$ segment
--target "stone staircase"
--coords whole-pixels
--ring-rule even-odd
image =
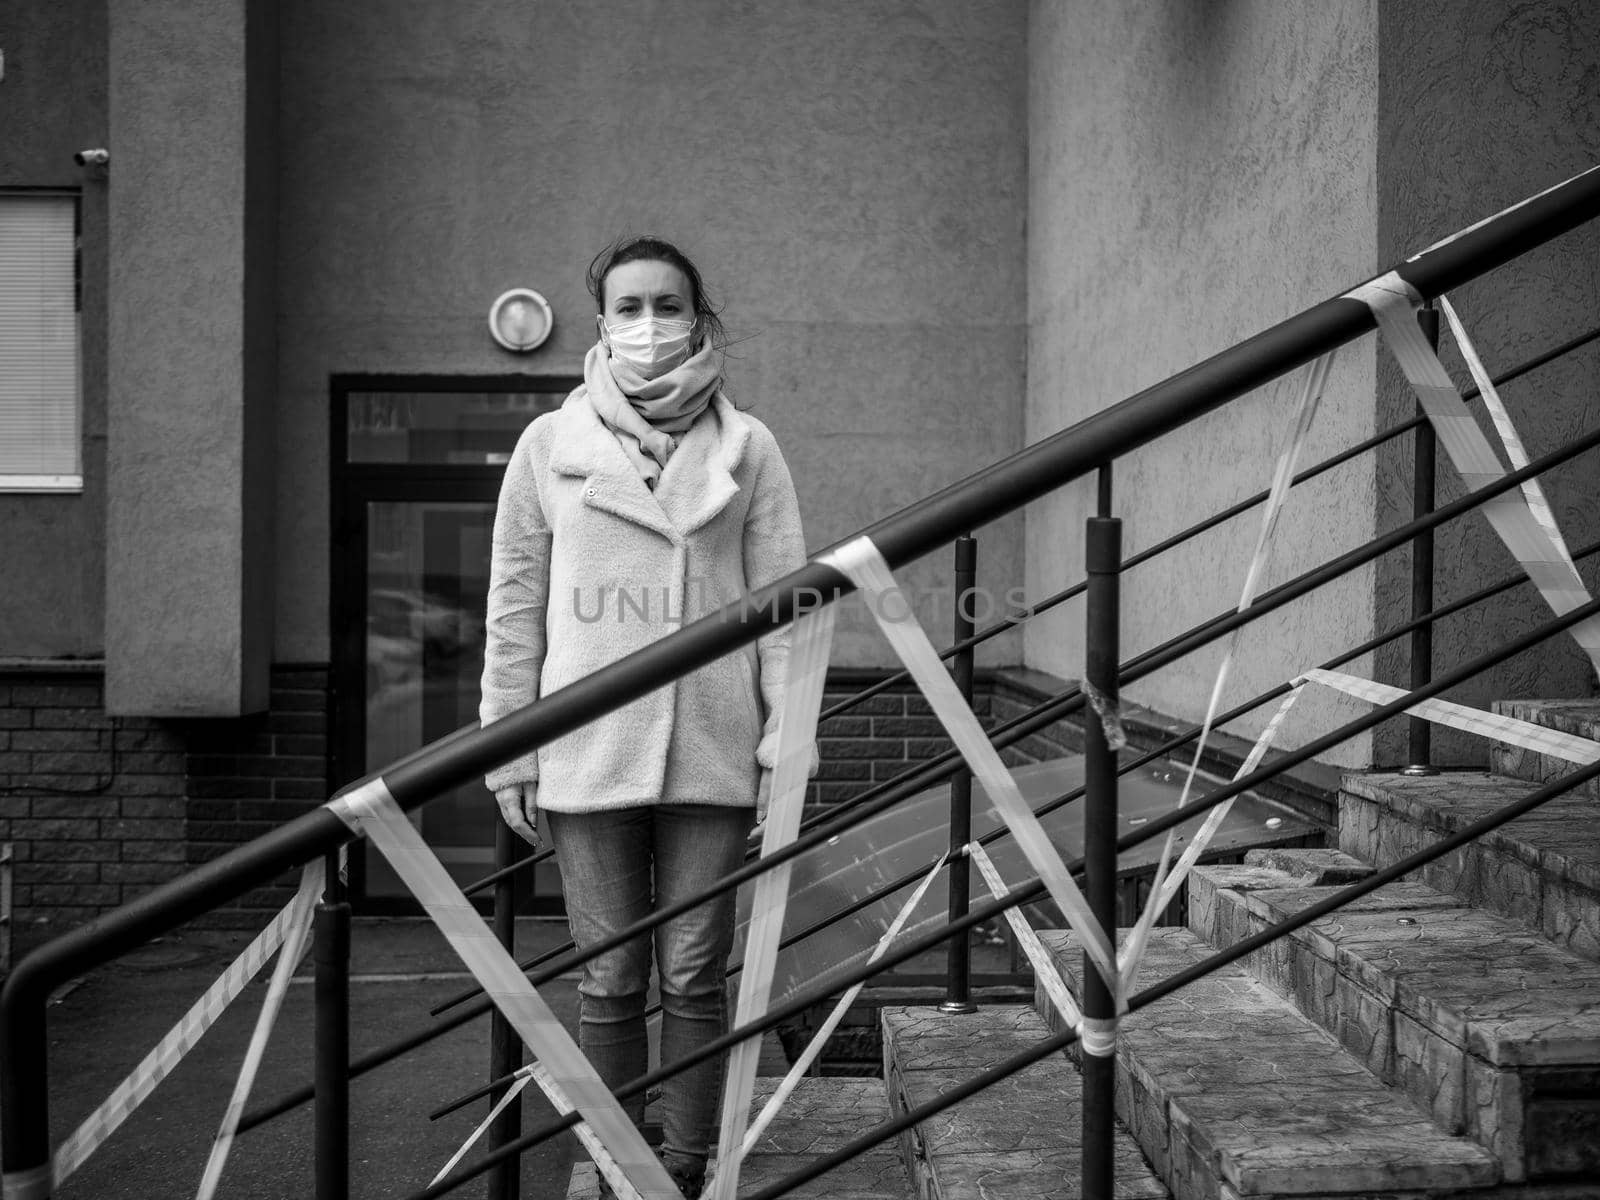
[[[1278,1197],[1331,1200],[1600,1200],[1600,793],[1574,792],[1125,1018],[1117,1054],[1117,1196],[1212,1200]],[[1136,990],[1196,963],[1502,806],[1569,768],[1503,747],[1494,753],[1495,773],[1451,772],[1431,777],[1348,775],[1340,792],[1336,849],[1251,851],[1244,864],[1199,868],[1191,879],[1187,927],[1156,930]],[[874,1196],[950,1200],[1079,1196],[1079,1081],[1071,1055],[1054,1056],[923,1123],[898,1139],[899,1179],[892,1185],[873,1157]],[[884,1080],[817,1080],[829,1090],[851,1087],[855,1132],[939,1094],[1044,1037],[1058,1020],[1041,990],[1033,1005],[988,1006],[971,1016],[947,1016],[925,1007],[883,1009]],[[1600,702],[1507,702],[1501,711],[1579,736],[1600,738]],[[1080,987],[1082,956],[1071,934],[1042,934],[1070,988]],[[826,1175],[806,1195],[855,1196],[862,1190],[842,1175],[831,1189]]]

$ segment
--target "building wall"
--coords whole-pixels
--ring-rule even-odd
[[[656,231],[678,242],[700,266],[735,338],[729,391],[774,429],[796,477],[810,548],[818,548],[1020,446],[1024,371],[1025,7],[1017,0],[936,0],[910,5],[831,0],[799,6],[624,0],[606,5],[475,0],[443,7],[418,0],[339,6],[296,0],[283,5],[276,658],[316,660],[328,657],[327,380],[332,372],[577,372],[596,333],[582,276],[596,250],[620,234]],[[544,291],[557,314],[553,338],[530,357],[509,356],[491,343],[485,321],[492,298],[515,284]],[[985,533],[981,562],[997,591],[1020,581],[1020,522]],[[890,655],[856,606],[840,630],[835,662],[864,666]],[[944,586],[949,567],[945,555],[905,576],[914,588]],[[989,653],[1015,661],[1014,643]]]
[[[0,30],[0,49],[5,55],[5,77],[0,82],[0,187],[81,188],[83,463],[84,487],[81,494],[0,495],[0,576],[0,656],[80,657],[98,655],[103,645],[106,376],[107,185],[102,172],[77,166],[72,157],[76,151],[107,145],[106,6],[98,0],[62,0],[59,4],[8,4]]]
[[[1600,9],[1581,0],[1461,5],[1423,1],[1379,8],[1378,246],[1381,261],[1394,260],[1600,162]],[[1490,373],[1498,373],[1600,324],[1600,225],[1592,223],[1462,288],[1451,298]],[[1600,424],[1600,395],[1593,384],[1600,367],[1600,347],[1593,344],[1506,386],[1501,397],[1533,458]],[[1577,645],[1564,635],[1451,693],[1456,700],[1482,707],[1499,698],[1566,698],[1596,694],[1593,672]],[[1435,635],[1435,667],[1445,670],[1547,620],[1549,613],[1526,584],[1512,594],[1447,620]],[[1436,546],[1437,602],[1444,603],[1515,572],[1515,563],[1481,516],[1443,526]],[[1596,460],[1592,452],[1555,470],[1542,482],[1569,545],[1575,549],[1600,537]],[[1401,523],[1411,512],[1408,440],[1382,460],[1379,523]],[[1400,555],[1380,565],[1374,597],[1379,625],[1397,624],[1409,613],[1409,557]],[[1378,415],[1385,426],[1412,415],[1415,399],[1387,351],[1378,362]],[[1480,740],[1436,729],[1437,761],[1488,765],[1487,748]],[[1437,497],[1442,504],[1463,494],[1458,477],[1441,456]],[[1404,730],[1395,728],[1379,744],[1379,761],[1398,761]],[[1380,670],[1403,679],[1408,659],[1398,649],[1381,657]],[[1469,379],[1445,334],[1445,360],[1464,387]],[[1600,584],[1600,570],[1593,559],[1578,566],[1592,593]]]
[[[1323,3],[1238,0],[1201,5],[1145,2],[1116,5],[1034,0],[1029,31],[1028,441],[1056,432],[1370,276],[1375,269],[1376,5],[1369,0]],[[1300,377],[1278,382],[1115,464],[1115,490],[1126,555],[1148,547],[1206,515],[1265,488],[1292,429]],[[1123,577],[1123,651],[1129,657],[1236,605],[1260,519],[1255,511]],[[1229,707],[1370,636],[1372,572],[1362,571],[1250,628],[1223,699]],[[1274,585],[1371,536],[1375,467],[1369,455],[1295,491],[1280,524],[1265,584]],[[1026,557],[1030,593],[1049,593],[1083,577],[1082,523],[1094,504],[1090,480],[1029,508]],[[1309,464],[1373,432],[1374,347],[1368,340],[1340,351],[1302,462]],[[1213,646],[1129,689],[1130,698],[1158,711],[1197,720],[1204,712],[1222,650]],[[1029,625],[1027,664],[1075,680],[1082,672],[1082,609],[1073,604]],[[1292,744],[1354,712],[1334,701],[1310,695],[1298,705],[1284,736]],[[1265,723],[1264,712],[1233,727],[1246,734]],[[1349,762],[1366,758],[1361,744],[1346,749]]]

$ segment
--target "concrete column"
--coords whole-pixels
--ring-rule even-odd
[[[228,716],[265,708],[272,638],[272,393],[274,378],[277,59],[275,6],[268,0],[120,0],[108,6],[111,179],[109,214],[108,479],[106,597],[107,709],[127,715]]]

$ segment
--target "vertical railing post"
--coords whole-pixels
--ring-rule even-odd
[[[1415,430],[1413,473],[1413,518],[1422,517],[1432,512],[1435,505],[1436,437],[1431,423],[1424,419]],[[1433,609],[1434,566],[1434,529],[1428,528],[1418,533],[1412,544],[1411,575],[1411,616],[1414,621]],[[1403,774],[1413,776],[1433,775],[1438,773],[1431,760],[1431,725],[1423,717],[1407,716],[1408,749]],[[1433,663],[1433,628],[1429,621],[1417,625],[1410,636],[1410,689],[1415,690],[1431,682]],[[1419,323],[1431,346],[1437,350],[1440,331],[1440,312],[1431,299],[1417,314]]]
[[[969,909],[970,885],[970,860],[964,851],[971,837],[971,772],[964,765],[950,780],[949,848],[951,853],[947,867],[949,919],[953,922],[965,917]],[[954,578],[955,614],[953,628],[955,642],[960,643],[973,635],[975,622],[976,538],[962,534],[954,543]],[[971,999],[971,939],[969,934],[953,935],[947,942],[947,985],[940,1011],[949,1014],[971,1014],[977,1010]],[[969,647],[957,652],[951,665],[956,686],[969,707],[973,699],[973,649]]]
[[[337,851],[327,856],[325,891],[314,916],[315,1068],[315,1125],[314,1144],[316,1200],[347,1200],[349,1193],[349,976],[351,940],[351,912],[340,873],[341,854]]]
[[[1087,568],[1085,678],[1091,705],[1085,716],[1085,776],[1084,845],[1085,896],[1096,921],[1115,941],[1117,897],[1117,753],[1108,739],[1106,725],[1113,720],[1118,701],[1120,520],[1103,515],[1087,520],[1086,551]],[[1114,1183],[1113,1149],[1115,1056],[1086,1045],[1081,1053],[1082,1085],[1082,1197],[1086,1200],[1111,1200]],[[1083,1010],[1086,1021],[1106,1021],[1116,1016],[1113,994],[1086,953],[1083,966]],[[1109,508],[1109,472],[1102,471],[1101,509]]]
[[[514,956],[515,921],[525,869],[504,875],[495,882],[492,919],[495,938]],[[503,1078],[518,1069],[523,1063],[523,1046],[520,1038],[497,1007],[491,1015],[489,1076],[491,1080]],[[490,1200],[520,1200],[520,1155],[489,1169],[485,1196]],[[502,821],[495,822],[494,870],[500,871],[525,857],[528,846]],[[487,1134],[488,1149],[493,1150],[518,1138],[521,1133],[521,1103],[519,1098],[513,1100],[496,1119]],[[508,1084],[495,1089],[489,1096],[490,1105],[498,1103]]]

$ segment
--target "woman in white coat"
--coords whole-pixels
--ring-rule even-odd
[[[694,265],[669,242],[637,237],[607,248],[592,263],[587,280],[597,303],[599,339],[585,360],[585,381],[558,410],[529,424],[507,466],[495,523],[480,717],[485,725],[802,566],[804,542],[793,483],[774,438],[762,422],[734,408],[722,391],[723,329]],[[580,949],[704,888],[740,865],[775,765],[776,728],[786,680],[788,634],[780,630],[491,773],[486,779],[509,826],[537,846],[536,810],[543,808],[558,860],[572,934]],[[724,975],[733,937],[734,895],[730,892],[587,962],[580,985],[580,1045],[612,1089],[647,1073],[646,999],[653,949],[662,1006],[661,1061],[667,1065],[726,1032]],[[678,1074],[662,1086],[663,1160],[687,1196],[698,1195],[718,1116],[724,1061],[714,1058]],[[644,1096],[623,1101],[636,1124],[643,1120]]]

